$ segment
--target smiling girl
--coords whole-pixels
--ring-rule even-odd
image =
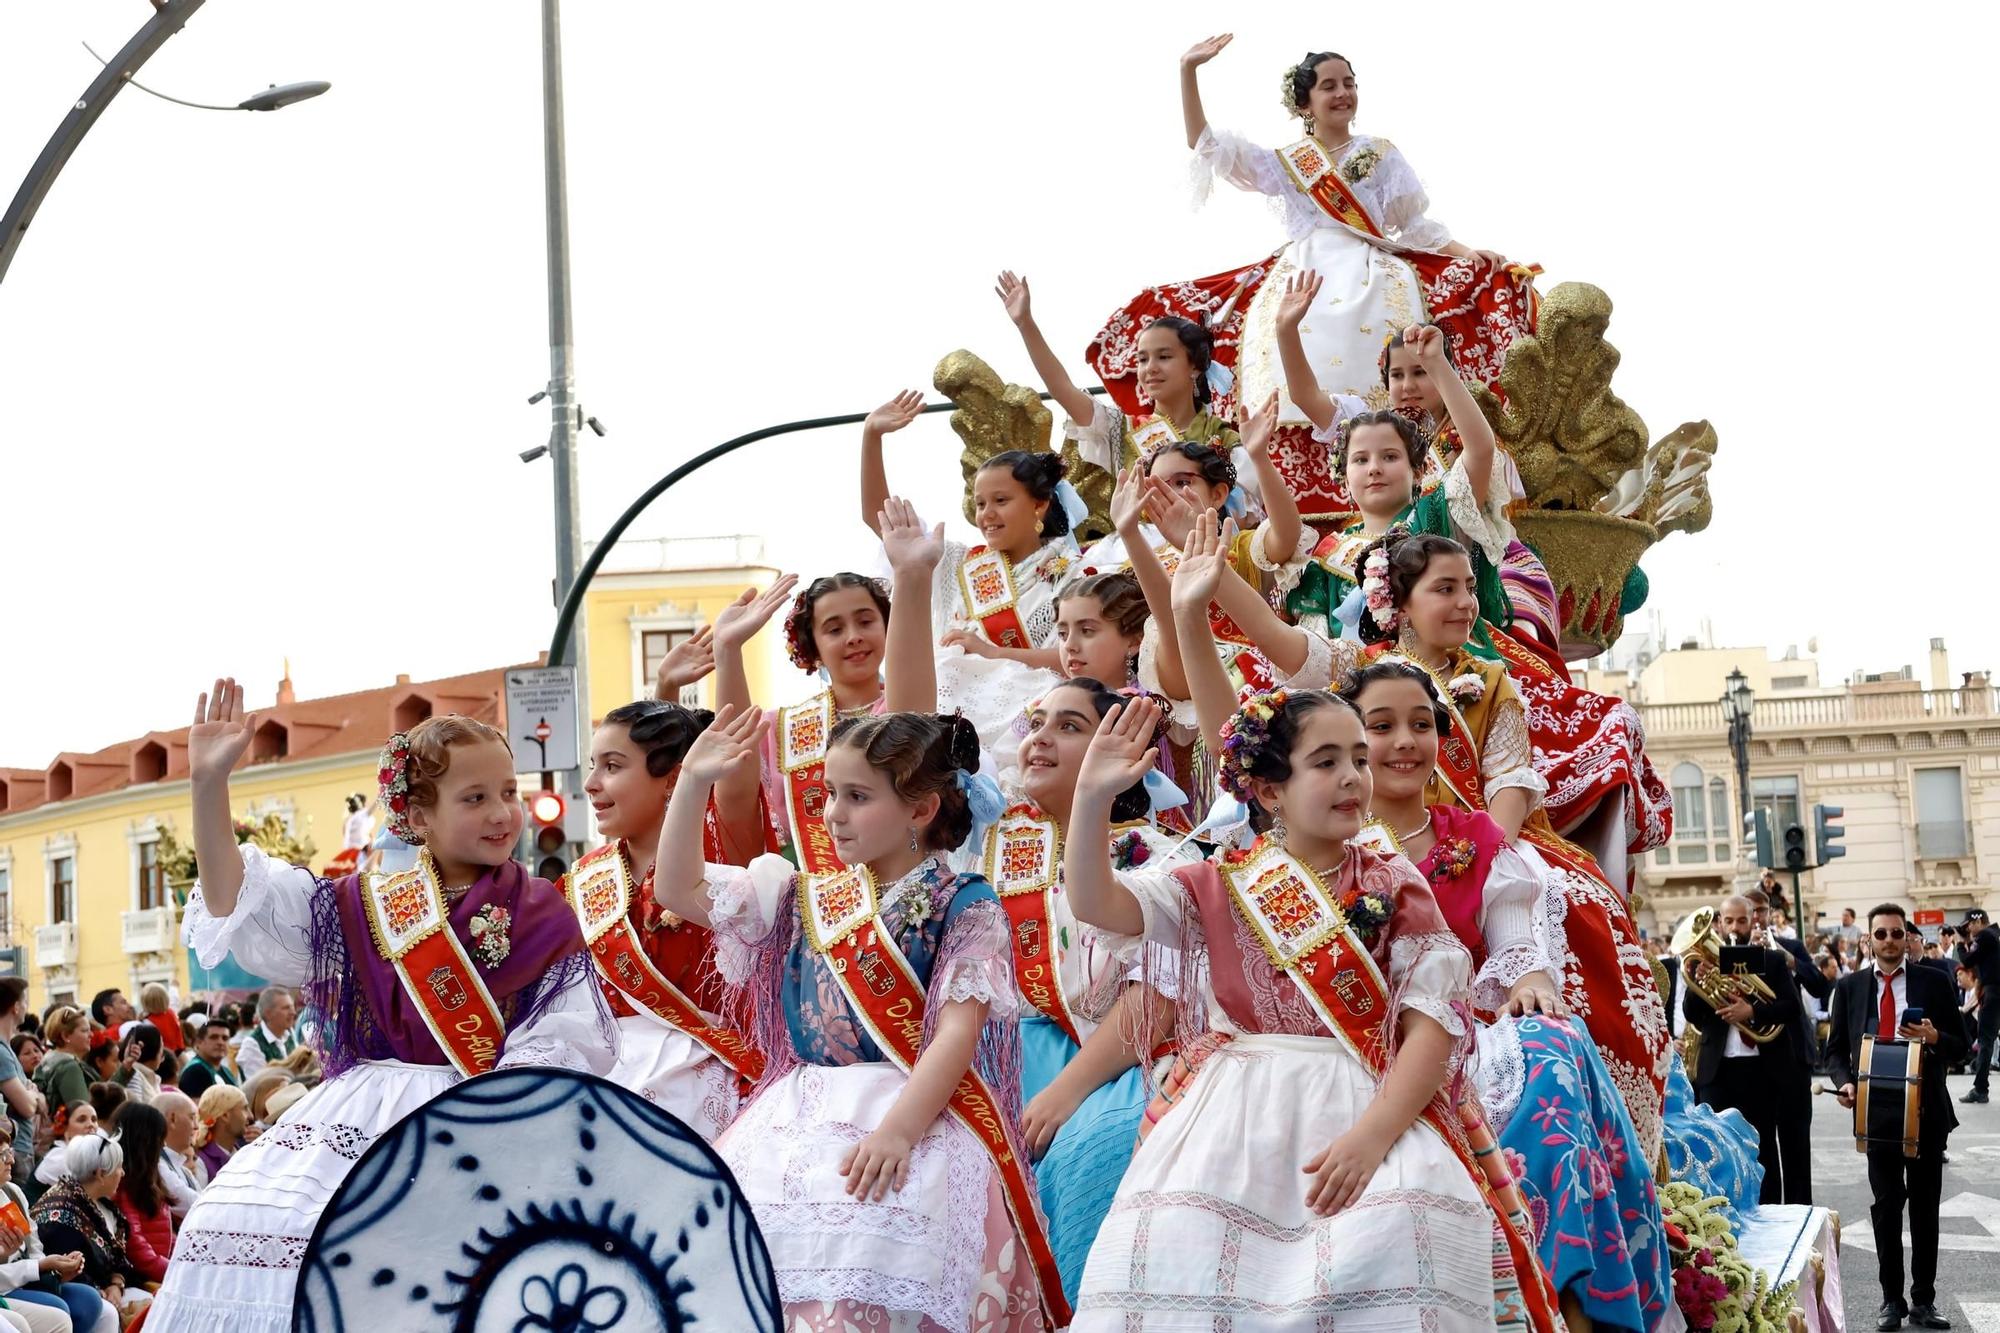
[[[287,1333],[300,1258],[328,1199],[376,1137],[457,1081],[496,1067],[540,1064],[606,1075],[617,1058],[617,1034],[602,1004],[575,917],[557,887],[528,875],[511,858],[524,823],[512,755],[500,731],[469,717],[439,714],[390,739],[379,766],[383,800],[396,836],[422,847],[415,869],[325,882],[235,840],[228,775],[246,754],[256,727],[234,680],[219,680],[200,700],[187,738],[196,851],[203,873],[187,904],[184,939],[206,968],[230,956],[275,986],[302,987],[316,1014],[326,1079],[288,1112],[282,1124],[233,1155],[192,1207],[148,1321],[159,1330],[228,1328],[233,1333]]]
[[[985,879],[953,874],[943,858],[973,835],[979,738],[963,719],[897,712],[839,724],[826,760],[826,826],[844,871],[804,876],[778,856],[761,856],[747,869],[703,864],[698,834],[709,790],[731,768],[754,765],[763,718],[755,708],[721,715],[689,751],[662,830],[655,890],[663,907],[715,930],[718,967],[767,1060],[762,1082],[718,1146],[758,1215],[791,1325],[810,1328],[934,1325],[946,1330],[1058,1328],[1068,1318],[1037,1207],[1017,1119],[1020,1050],[1007,915]]]
[[[679,778],[683,757],[713,715],[655,699],[613,708],[593,736],[586,791],[604,844],[578,860],[563,886],[590,951],[620,1032],[618,1064],[608,1077],[667,1110],[711,1141],[734,1119],[743,1091],[761,1070],[761,1060],[747,1039],[715,1018],[723,994],[713,966],[711,932],[661,909],[653,896],[655,860],[669,797]],[[703,828],[707,854],[720,858],[712,820]]]

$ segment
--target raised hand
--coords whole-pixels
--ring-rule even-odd
[[[1206,38],[1198,42],[1182,55],[1180,62],[1183,68],[1197,68],[1211,61],[1233,41],[1233,33],[1225,33]]]
[[[1146,506],[1148,496],[1147,481],[1140,464],[1135,463],[1118,475],[1110,508],[1110,514],[1115,530],[1129,541],[1136,537]]]
[[[196,783],[226,778],[248,749],[254,731],[255,715],[246,715],[243,708],[243,690],[233,678],[218,678],[210,692],[200,695],[187,739],[190,780]]]
[[[798,579],[797,574],[785,574],[760,594],[755,588],[748,588],[718,614],[711,626],[717,645],[726,650],[738,650],[758,633],[778,610],[791,601]]]
[[[656,680],[656,699],[677,701],[683,689],[700,681],[713,672],[715,666],[713,632],[712,626],[704,626],[694,634],[676,644],[661,661]]]
[[[1288,278],[1277,312],[1277,321],[1281,327],[1297,328],[1309,311],[1323,284],[1322,276],[1315,270],[1307,269],[1296,272]]]
[[[1237,406],[1237,423],[1241,444],[1254,461],[1268,458],[1270,444],[1274,434],[1278,415],[1277,395],[1274,391],[1254,413],[1241,401]]]
[[[1032,319],[1030,291],[1028,281],[1010,271],[1003,271],[996,280],[995,292],[1000,298],[1010,320],[1018,326],[1026,324]]]
[[[1182,557],[1172,580],[1172,604],[1176,609],[1199,608],[1204,612],[1214,599],[1220,580],[1229,560],[1229,537],[1234,534],[1218,528],[1214,510],[1203,510],[1196,516],[1189,537],[1182,547]]]
[[[1146,512],[1168,541],[1178,548],[1185,546],[1198,512],[1194,503],[1179,491],[1157,478],[1147,478],[1145,484]]]
[[[1412,350],[1425,365],[1427,369],[1434,366],[1448,367],[1443,333],[1437,326],[1428,324],[1410,326],[1402,332],[1404,345]]]
[[[890,434],[905,428],[921,413],[925,402],[920,391],[906,389],[868,414],[864,422],[864,431],[880,435]]]
[[[1159,750],[1153,744],[1160,718],[1160,707],[1149,698],[1140,697],[1112,707],[1102,719],[1079,768],[1077,783],[1079,791],[1121,792],[1142,779],[1156,764]]]
[[[944,551],[943,522],[927,529],[911,502],[892,495],[887,501],[879,517],[879,531],[886,556],[896,574],[927,574],[940,564]]]
[[[726,704],[712,723],[694,741],[683,760],[681,783],[711,788],[725,775],[758,761],[760,744],[766,721],[763,709],[753,706],[740,712]]]

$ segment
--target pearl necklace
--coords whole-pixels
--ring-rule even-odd
[[[1433,815],[1427,811],[1425,819],[1417,829],[1406,832],[1399,829],[1394,831],[1399,843],[1406,843],[1431,831],[1433,823]]]

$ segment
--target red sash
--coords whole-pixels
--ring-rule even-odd
[[[777,758],[791,824],[794,846],[802,869],[808,874],[831,874],[842,868],[823,820],[826,801],[825,760],[835,719],[835,703],[830,689],[804,703],[780,710],[776,723]]]
[[[1326,1026],[1378,1080],[1387,1072],[1384,1024],[1397,1021],[1389,999],[1389,987],[1370,954],[1350,930],[1333,893],[1314,872],[1283,849],[1260,840],[1243,861],[1218,866],[1232,905],[1275,968],[1289,976]],[[1520,1315],[1537,1330],[1561,1329],[1557,1295],[1538,1258],[1532,1234],[1522,1229],[1523,1214],[1499,1194],[1459,1121],[1467,1107],[1452,1108],[1441,1092],[1418,1117],[1451,1149],[1487,1201],[1506,1242],[1519,1287]],[[1496,1286],[1496,1297],[1512,1298]]]
[[[871,1038],[905,1075],[913,1071],[921,1052],[927,995],[889,932],[881,924],[873,875],[863,866],[829,876],[798,876],[799,911],[809,947],[824,956],[846,1000],[867,1028]],[[968,1068],[947,1104],[947,1110],[972,1132],[995,1164],[1015,1229],[1036,1269],[1044,1312],[1051,1328],[1065,1327],[1072,1319],[1028,1171],[1010,1143],[1000,1102],[976,1070]]]
[[[1062,989],[1058,963],[1060,943],[1053,925],[1053,892],[1060,880],[1061,834],[1055,823],[1030,804],[1014,805],[988,832],[983,867],[1011,922],[1015,977],[1022,995],[1039,1012],[1058,1025],[1074,1044],[1083,1044]]]
[[[1034,647],[1020,619],[1016,605],[1018,596],[1011,563],[1003,553],[984,545],[972,547],[959,567],[958,574],[967,617],[978,621],[984,629],[988,640],[998,647],[1029,649]]]
[[[488,1071],[496,1061],[507,1031],[497,1004],[451,926],[429,853],[423,852],[414,868],[391,875],[361,876],[361,899],[377,951],[392,967],[436,1041],[458,1071],[467,1077]]]
[[[1309,138],[1275,151],[1280,164],[1300,190],[1315,202],[1333,220],[1374,239],[1387,239],[1364,207],[1347,187],[1333,161],[1321,145]]]
[[[634,906],[631,870],[623,845],[614,841],[580,858],[565,882],[566,893],[601,977],[633,1005],[690,1036],[744,1079],[753,1083],[762,1073],[763,1057],[740,1033],[711,1023],[697,1005],[660,972],[641,946],[632,927],[630,913]]]

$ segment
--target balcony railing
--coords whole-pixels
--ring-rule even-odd
[[[64,922],[38,926],[34,930],[35,959],[38,966],[46,970],[74,966],[77,960],[77,934],[75,922]]]
[[[174,908],[170,907],[157,907],[124,912],[121,916],[123,951],[129,954],[166,953],[175,950],[177,933]]]
[[[1973,845],[1970,822],[1930,821],[1917,824],[1917,855],[1923,859],[1936,859],[1968,856]]]
[[[1971,721],[2000,718],[2000,697],[1993,686],[1972,689],[1871,691],[1756,699],[1751,721],[1754,731],[1783,731]],[[1725,734],[1727,729],[1720,700],[1695,703],[1640,705],[1640,710],[1648,735]]]

